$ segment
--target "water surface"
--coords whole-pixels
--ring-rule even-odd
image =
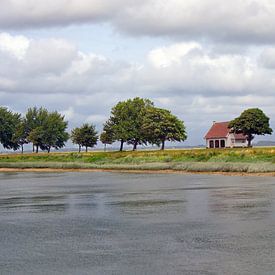
[[[275,179],[271,177],[234,177],[203,175],[172,175],[101,173],[0,173],[0,274],[274,274],[275,266]]]

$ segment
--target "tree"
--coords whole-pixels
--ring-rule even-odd
[[[104,145],[104,151],[106,151],[106,145],[108,144],[112,144],[114,141],[113,135],[112,135],[111,131],[103,131],[100,136],[100,140]]]
[[[36,149],[35,152],[38,153],[39,147],[40,146],[41,146],[44,133],[43,128],[42,126],[39,126],[37,127],[32,130],[31,131],[28,136],[28,138],[27,136],[28,141],[33,143],[33,149],[35,145]]]
[[[82,141],[82,137],[80,128],[74,128],[71,132],[71,139],[73,143],[79,145],[79,152],[81,152]]]
[[[86,152],[88,151],[88,147],[94,147],[97,143],[98,138],[98,134],[95,128],[95,125],[86,123],[79,128],[76,128],[72,130],[71,135],[72,142],[79,145],[79,153],[81,149],[81,146],[84,146],[86,148]]]
[[[106,145],[106,144],[110,144],[116,141],[115,130],[115,128],[113,123],[110,118],[109,120],[104,123],[103,127],[103,131],[100,137],[101,142]]]
[[[2,144],[4,148],[9,149],[17,150],[19,147],[18,143],[14,140],[15,133],[17,128],[20,123],[20,114],[16,113],[14,113],[6,108],[4,107],[0,107],[0,143]]]
[[[36,107],[28,109],[26,116],[26,124],[27,140],[32,143],[36,148],[36,152],[38,152],[38,147],[42,150],[46,150],[50,153],[51,148],[59,149],[65,146],[65,142],[69,139],[69,135],[66,131],[68,122],[64,120],[64,116],[63,116],[56,111],[52,112],[48,112],[48,110],[44,108],[37,108]]]
[[[143,135],[145,136],[149,143],[154,144],[161,145],[161,150],[164,150],[165,145],[165,141],[184,141],[187,137],[185,127],[183,121],[180,120],[169,111],[164,109],[152,107],[147,109],[146,115],[144,117],[142,128]]]
[[[59,149],[65,146],[65,142],[69,139],[69,135],[66,131],[68,123],[68,122],[64,120],[65,117],[60,114],[56,111],[54,112],[48,113],[48,114],[42,124],[43,133],[42,138],[42,142],[40,143],[40,147],[42,150],[46,150],[50,153],[51,148]]]
[[[38,152],[39,146],[40,146],[42,142],[43,130],[43,125],[44,125],[48,115],[48,110],[44,108],[40,107],[41,108],[34,107],[33,108],[29,108],[25,116],[26,125],[27,141],[33,143],[33,153],[35,150],[37,154]],[[35,149],[36,146],[36,151]]]
[[[138,144],[141,144],[146,142],[142,134],[141,128],[142,126],[143,118],[146,112],[146,109],[153,106],[153,103],[149,99],[145,99],[137,97],[135,98],[120,102],[113,107],[111,111],[111,115],[109,119],[105,124],[104,131],[113,131],[114,139],[120,141],[120,151],[124,150],[123,149],[123,145],[126,141],[129,144],[133,144],[133,150],[136,150]]]
[[[269,118],[265,115],[263,111],[257,108],[252,108],[246,110],[241,113],[241,115],[230,122],[228,128],[230,128],[233,133],[241,133],[245,135],[247,139],[248,143],[248,146],[251,147],[251,141],[254,139],[255,135],[260,135],[271,134],[273,130],[270,127],[269,122]]]
[[[133,150],[137,150],[137,145],[146,144],[146,139],[144,135],[143,134],[142,129],[144,118],[148,109],[153,107],[153,101],[152,103],[149,99],[145,99],[137,97],[135,99],[129,100],[126,101],[126,105],[127,109],[129,126],[127,130],[129,136],[126,143],[134,145],[133,146]]]
[[[24,144],[27,144],[28,142],[27,137],[28,139],[28,136],[26,120],[24,117],[23,120],[22,118],[16,128],[15,132],[13,136],[12,141],[16,144],[21,147],[21,152],[23,155],[24,149]]]

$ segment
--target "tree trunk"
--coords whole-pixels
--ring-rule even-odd
[[[120,149],[119,151],[122,151],[123,149],[124,140],[121,140]]]
[[[33,143],[33,152],[35,152],[35,147]]]
[[[88,147],[86,145],[86,154],[88,151]]]
[[[253,136],[252,135],[248,135],[247,139],[248,143],[248,147],[252,147],[251,143],[253,139]]]
[[[37,144],[36,147],[36,153],[38,153],[39,148]]]
[[[164,150],[165,146],[165,140],[162,140],[161,149],[162,150]]]
[[[21,152],[23,155],[24,151],[24,145],[22,143],[21,148]]]
[[[50,151],[51,147],[48,147],[47,150],[48,153],[50,153]]]
[[[106,152],[106,144],[104,144],[104,152]]]
[[[134,140],[133,151],[136,151],[138,143],[139,142],[135,141]]]
[[[81,145],[79,145],[79,149],[78,151],[80,154],[81,150]]]

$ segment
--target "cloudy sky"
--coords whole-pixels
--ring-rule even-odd
[[[99,130],[103,122],[108,118],[111,107],[119,101],[137,96],[149,98],[154,101],[156,106],[169,109],[186,123],[189,138],[184,144],[193,145],[203,143],[203,136],[213,121],[226,121],[238,116],[242,110],[252,107],[260,107],[271,119],[271,125],[275,127],[275,0],[269,0],[116,0],[1,0],[0,19],[0,105],[22,113],[30,106],[43,106],[53,110],[57,110],[65,114],[71,128],[86,122],[96,123]],[[274,136],[267,138],[275,140]]]

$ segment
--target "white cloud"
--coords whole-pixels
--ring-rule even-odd
[[[201,46],[197,43],[193,42],[189,43],[181,43],[170,45],[172,46],[158,48],[153,50],[148,54],[148,58],[152,65],[158,68],[171,66],[171,65],[175,64],[179,64],[181,63],[181,59],[183,58],[189,53],[193,50],[200,50]]]
[[[263,108],[270,115],[275,116],[274,103],[275,77],[273,69],[268,69],[260,63],[259,59],[266,55],[266,50],[261,54],[255,56],[236,54],[214,53],[209,45],[205,46],[198,43],[177,43],[156,48],[148,53],[143,64],[137,64],[127,61],[116,61],[96,53],[83,53],[74,45],[63,39],[30,39],[22,36],[23,41],[29,41],[28,46],[24,54],[18,59],[11,55],[10,51],[0,50],[0,93],[1,105],[5,105],[16,111],[24,112],[30,106],[43,106],[61,111],[69,121],[71,128],[84,122],[96,123],[99,130],[104,121],[109,115],[111,107],[119,101],[138,96],[150,98],[155,102],[156,106],[167,108],[184,120],[190,133],[191,142],[200,143],[205,130],[212,120],[228,120],[238,115],[244,108],[255,107]],[[11,40],[17,37],[9,35]],[[14,45],[13,52],[18,51]]]
[[[11,36],[10,34],[6,33],[0,33],[0,51],[5,52],[17,58],[18,59],[23,59],[29,46],[30,42],[30,40],[23,36]]]

